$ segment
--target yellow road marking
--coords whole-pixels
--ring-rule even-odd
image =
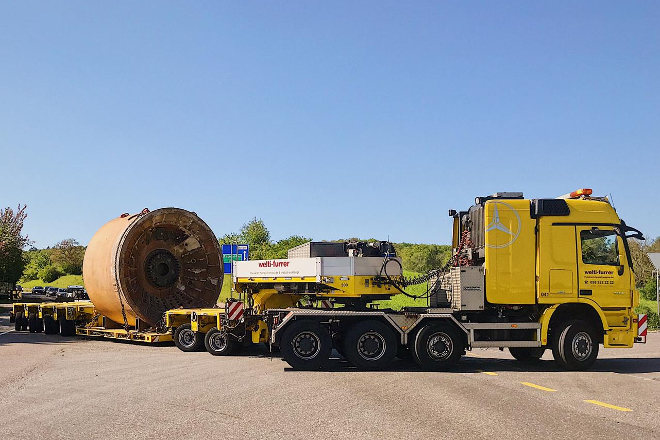
[[[519,382],[522,384],[526,386],[538,389],[545,391],[552,392],[556,392],[557,390],[545,387],[535,384],[528,382]]]
[[[626,412],[632,412],[633,410],[628,408],[616,406],[599,401],[595,400],[584,400],[584,402],[590,403],[596,405],[602,406],[608,408]]]
[[[477,371],[484,374],[492,376],[498,376],[498,373],[485,371],[481,370],[475,370]]]

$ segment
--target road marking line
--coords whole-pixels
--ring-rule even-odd
[[[545,391],[552,392],[556,392],[557,390],[549,388],[535,384],[528,382],[519,382],[522,384],[526,386],[538,389]]]
[[[477,372],[492,376],[498,376],[498,373],[492,372],[481,370],[476,370]]]
[[[590,403],[596,405],[602,406],[608,408],[626,412],[631,412],[634,410],[627,408],[613,405],[603,402],[595,400],[584,400],[584,402]]]
[[[11,330],[9,331],[5,331],[7,332],[0,333],[0,337],[1,336],[5,334],[7,334],[14,331],[15,330]]]

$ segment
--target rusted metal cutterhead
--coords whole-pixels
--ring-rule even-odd
[[[179,208],[164,208],[153,211],[143,210],[140,214],[124,215],[109,222],[96,233],[87,247],[83,267],[85,286],[92,301],[99,312],[116,322],[134,325],[136,317],[145,322],[155,326],[166,310],[179,307],[192,308],[213,306],[219,297],[223,279],[223,266],[218,241],[209,227],[194,213]]]

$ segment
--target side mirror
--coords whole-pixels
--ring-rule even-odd
[[[624,265],[619,265],[618,268],[618,275],[621,276],[623,275],[624,271]]]

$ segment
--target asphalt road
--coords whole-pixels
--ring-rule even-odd
[[[647,345],[639,345],[631,350],[603,350],[593,370],[586,372],[559,372],[546,351],[543,361],[533,367],[519,364],[504,351],[478,350],[464,357],[458,370],[450,373],[424,373],[404,361],[397,361],[388,372],[359,372],[337,358],[330,371],[297,372],[259,346],[243,351],[240,356],[221,358],[204,353],[184,353],[172,346],[149,346],[11,331],[5,308],[0,319],[0,431],[7,439],[107,439],[111,438],[162,439],[212,438],[235,439],[443,439],[448,438],[487,439],[503,438],[660,439],[660,333],[650,334]]]

